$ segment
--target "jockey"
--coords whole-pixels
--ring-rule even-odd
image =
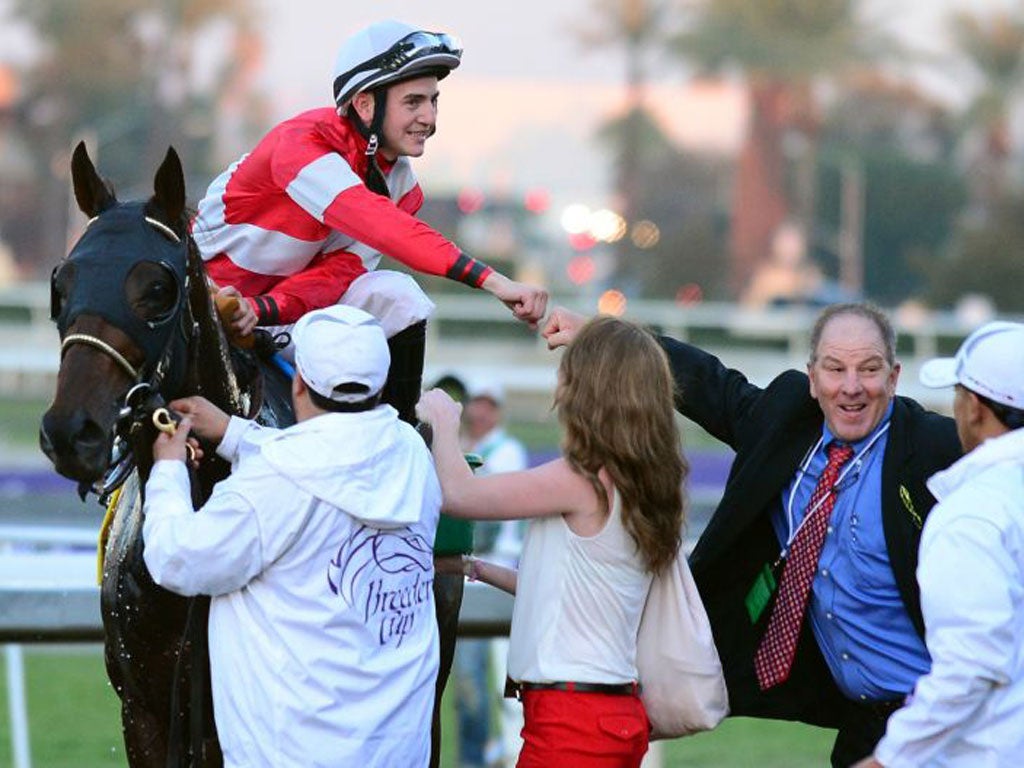
[[[313,109],[281,123],[211,183],[194,219],[193,234],[211,279],[226,293],[244,298],[230,322],[235,335],[246,336],[258,325],[284,331],[310,310],[338,303],[356,306],[378,317],[388,338],[392,361],[384,396],[405,421],[415,422],[414,407],[421,389],[426,321],[434,306],[409,275],[376,269],[383,253],[422,273],[440,275],[490,292],[511,309],[517,318],[534,326],[544,313],[548,294],[542,289],[512,280],[473,258],[414,216],[424,199],[408,158],[422,155],[426,141],[436,130],[438,82],[461,63],[461,43],[447,34],[424,31],[398,21],[382,21],[357,32],[342,45],[334,69],[334,108]]]

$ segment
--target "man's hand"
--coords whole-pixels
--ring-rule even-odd
[[[484,281],[481,287],[490,292],[512,310],[515,317],[535,329],[546,311],[548,295],[544,289],[524,283],[511,280],[494,270]]]
[[[419,420],[430,425],[434,430],[447,426],[453,426],[457,432],[461,417],[462,406],[456,402],[443,390],[435,388],[422,395],[416,406],[416,415]]]
[[[163,431],[159,432],[153,446],[153,458],[154,462],[162,460],[181,461],[186,461],[188,457],[187,442],[192,425],[187,415],[179,422],[173,435]]]
[[[872,757],[868,757],[853,765],[852,768],[884,768],[884,766]]]
[[[230,334],[236,338],[249,336],[256,327],[258,318],[256,313],[252,306],[234,286],[225,286],[216,292],[214,299],[222,320],[228,327]]]
[[[169,405],[171,409],[188,419],[196,435],[215,444],[219,444],[223,437],[230,421],[229,416],[219,408],[201,396],[193,396],[172,401]]]
[[[555,349],[570,344],[582,326],[587,322],[588,318],[583,315],[576,313],[562,307],[555,307],[540,333],[546,339],[549,349]]]

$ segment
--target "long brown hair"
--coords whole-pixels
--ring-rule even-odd
[[[665,353],[649,333],[633,323],[607,316],[592,319],[581,329],[562,357],[555,401],[565,432],[562,445],[563,453],[572,468],[588,479],[608,510],[609,500],[597,473],[604,467],[621,496],[623,524],[634,540],[649,572],[656,573],[672,562],[680,546],[684,512],[683,485],[689,469],[681,451],[673,407],[674,384]]]

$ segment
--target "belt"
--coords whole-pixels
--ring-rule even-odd
[[[881,718],[886,719],[896,711],[904,706],[906,702],[904,698],[895,700],[879,701],[852,701],[857,706],[867,710],[873,714]]]
[[[521,700],[523,691],[559,691],[583,693],[598,693],[612,695],[627,695],[638,696],[641,691],[641,685],[637,682],[617,684],[560,681],[542,683],[513,681],[507,677],[504,694],[505,698],[516,698]]]

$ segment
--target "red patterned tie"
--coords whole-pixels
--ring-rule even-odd
[[[853,455],[853,447],[832,443],[828,449],[828,462],[816,485],[807,508],[811,516],[802,524],[794,538],[784,566],[777,597],[767,628],[755,655],[754,662],[760,689],[766,690],[785,681],[789,676],[811,587],[836,497],[833,491],[840,469]]]

